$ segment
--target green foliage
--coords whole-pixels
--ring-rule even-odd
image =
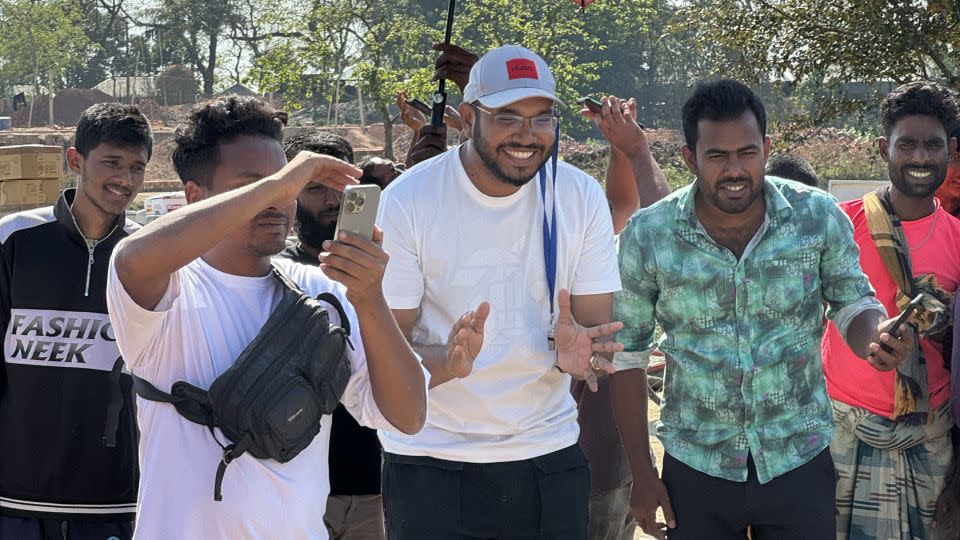
[[[49,84],[48,75],[52,75],[54,87],[62,87],[64,73],[70,68],[82,65],[93,46],[83,33],[81,14],[72,3],[65,0],[5,0],[0,7],[0,87],[32,81],[36,84]]]
[[[366,17],[361,18],[361,27],[357,35],[363,52],[355,66],[355,76],[361,83],[366,94],[384,111],[394,102],[397,92],[404,90],[414,96],[431,94],[436,85],[431,80],[436,53],[430,50],[432,43],[442,41],[442,30],[430,27],[422,18],[405,14],[397,2],[388,0],[367,1],[369,11]]]
[[[304,74],[318,74],[326,79],[341,76],[343,67],[338,70],[338,55],[342,63],[348,60],[345,41],[352,18],[353,2],[347,0],[315,1],[313,6],[302,10],[292,5],[278,1],[266,6],[260,13],[258,23],[284,35],[283,37],[269,38],[253,43],[256,50],[253,66],[247,74],[246,80],[264,92],[276,92],[285,97],[297,96],[312,100],[316,94],[327,95],[325,89],[317,88],[312,77],[305,77]],[[303,105],[296,100],[288,100],[291,109],[296,109]]]
[[[588,24],[607,48],[599,50],[587,49],[581,52],[584,58],[606,59],[607,63],[599,72],[599,79],[594,87],[587,90],[594,95],[611,94],[637,98],[639,118],[648,126],[671,127],[679,124],[680,109],[693,83],[713,71],[714,67],[699,49],[692,31],[673,24],[682,12],[676,7],[682,3],[669,0],[603,0],[595,3],[587,10]]]
[[[482,54],[487,51],[506,44],[520,44],[536,52],[546,59],[557,81],[558,92],[562,100],[573,107],[585,88],[598,80],[598,71],[608,63],[602,58],[606,55],[594,55],[588,59],[582,54],[586,51],[607,51],[607,45],[601,41],[595,26],[590,25],[600,15],[592,12],[590,18],[576,15],[574,3],[563,1],[523,0],[488,0],[481,2],[466,2],[461,13],[457,16],[454,41]]]
[[[177,44],[186,55],[186,59],[198,72],[203,82],[203,95],[210,96],[214,92],[215,77],[223,46],[227,44],[226,34],[230,28],[236,24],[240,14],[238,0],[165,0],[147,8],[144,13],[151,20],[150,27],[164,30],[168,40]]]
[[[263,52],[256,59],[248,79],[264,91],[279,92],[292,99],[322,97],[333,99],[331,80],[344,79],[359,82],[370,100],[384,107],[392,103],[395,93],[402,88],[414,93],[424,93],[428,91],[434,55],[429,49],[432,40],[438,39],[439,32],[428,27],[422,18],[406,15],[399,3],[382,0],[315,0],[307,12],[271,21],[284,36],[262,43]],[[316,86],[313,80],[319,78],[325,82],[322,88]]]
[[[889,81],[896,84],[921,78],[939,80],[960,89],[960,32],[960,3],[946,0],[715,0],[691,3],[685,10],[679,28],[693,33],[703,55],[720,68],[716,74],[736,77],[749,83],[760,84],[772,80],[796,80],[798,111],[788,121],[796,130],[830,123],[838,118],[856,121],[857,117],[870,110],[890,88],[872,83]]]

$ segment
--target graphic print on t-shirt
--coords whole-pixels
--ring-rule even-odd
[[[110,371],[120,356],[112,326],[108,314],[54,310],[14,309],[10,313],[10,323],[5,335],[4,346],[5,361],[10,364],[87,369]]]

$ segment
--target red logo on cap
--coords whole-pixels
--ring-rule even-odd
[[[506,61],[509,81],[510,80],[525,78],[532,79],[539,79],[538,73],[534,61],[524,58],[520,58]]]

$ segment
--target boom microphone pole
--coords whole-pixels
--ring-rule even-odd
[[[447,96],[445,89],[445,79],[441,78],[438,83],[438,87],[437,91],[433,96],[431,123],[434,127],[439,127],[443,125]],[[449,0],[448,11],[445,34],[444,44],[450,45],[455,9],[455,0]]]

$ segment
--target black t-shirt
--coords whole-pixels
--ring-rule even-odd
[[[341,404],[333,413],[332,420],[329,459],[331,495],[369,495],[381,493],[381,479],[382,449],[375,430],[361,426]],[[311,265],[319,265],[318,259],[300,248],[298,244],[288,246],[280,255],[302,264]]]

